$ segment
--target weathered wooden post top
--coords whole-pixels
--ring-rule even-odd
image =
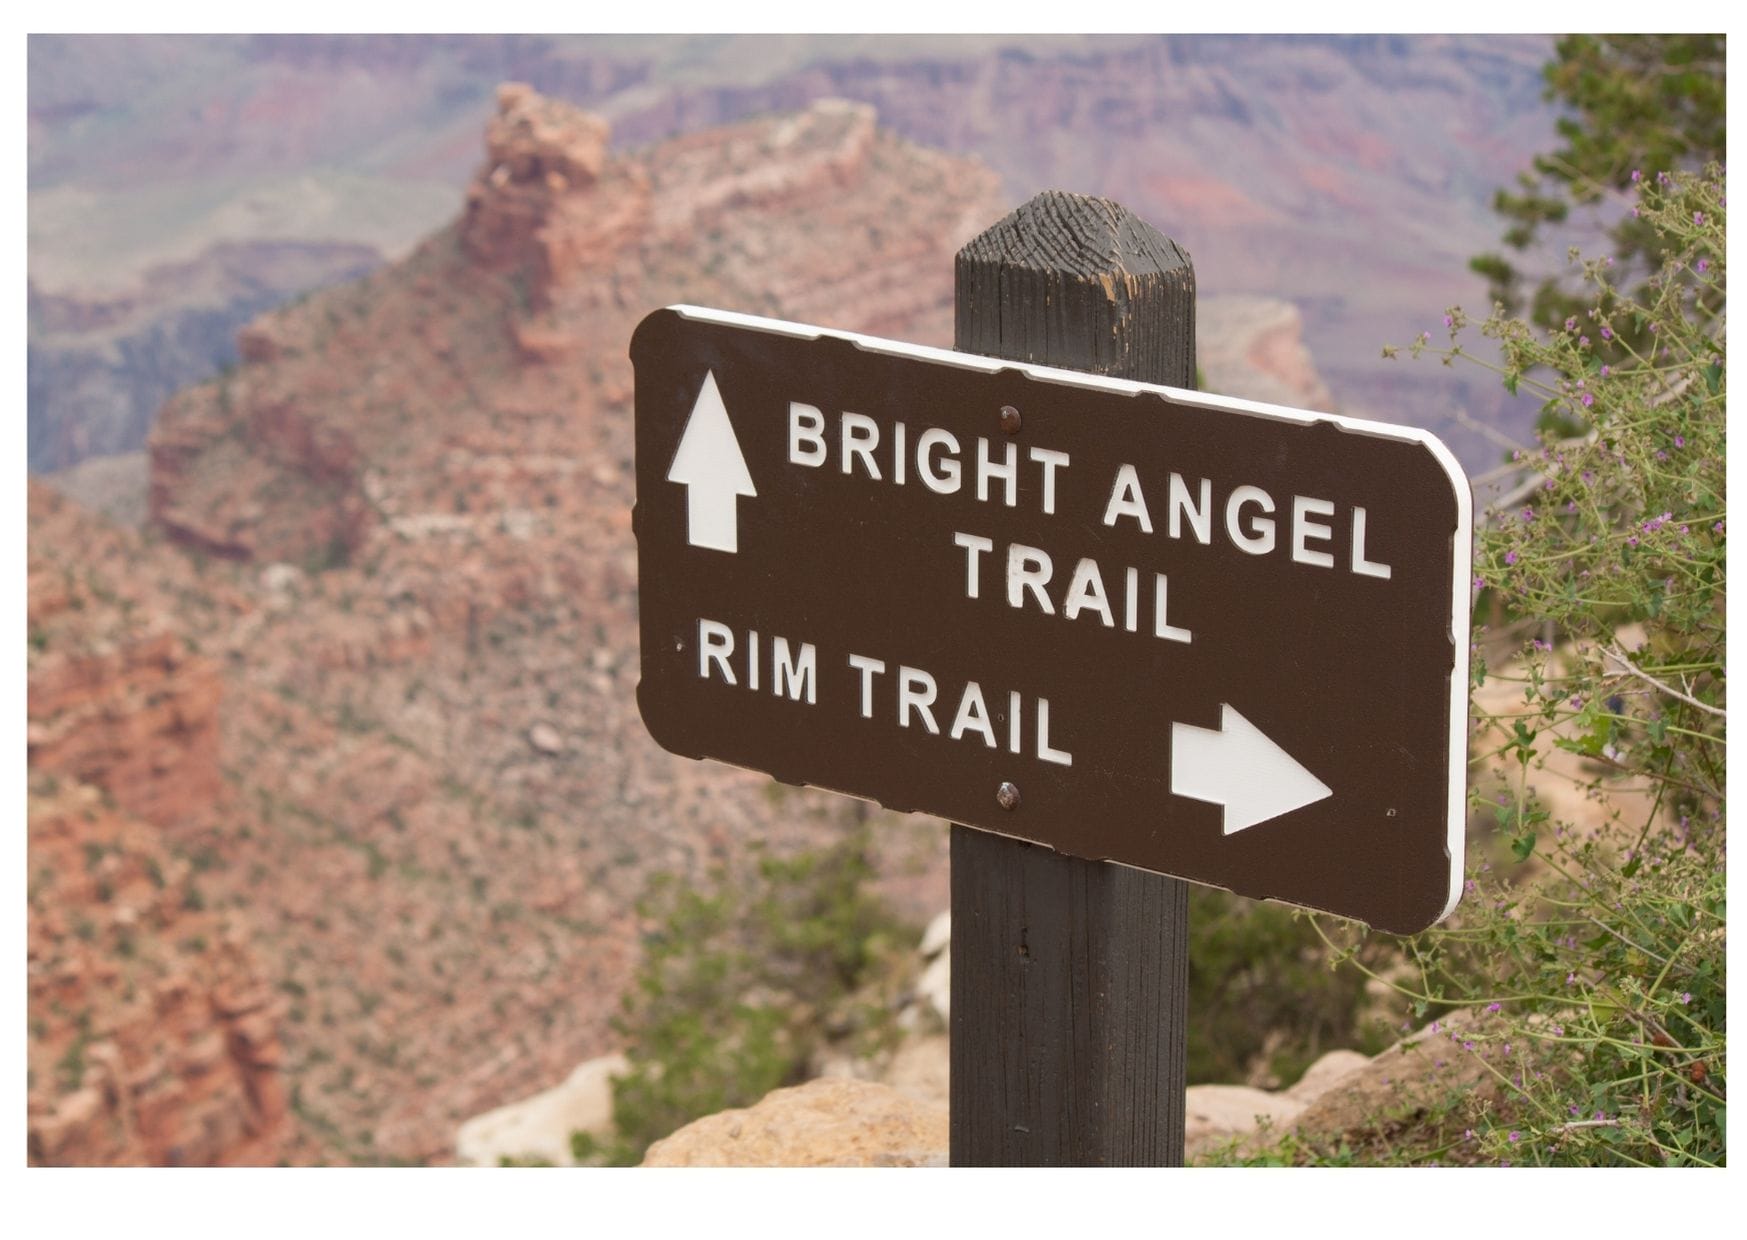
[[[1182,249],[1108,200],[1046,192],[996,224],[960,251],[954,352],[683,305],[650,314],[633,336],[643,718],[662,746],[947,819],[953,827],[953,1163],[1176,1163],[1182,1156],[1185,879],[1322,909],[1402,933],[1425,928],[1455,907],[1462,871],[1471,493],[1454,457],[1425,431],[1194,393],[1194,270]]]
[[[1183,388],[1195,387],[1195,281],[1191,258],[1174,242],[1111,200],[1057,191],[1042,192],[966,244],[956,256],[955,347],[962,351]]]

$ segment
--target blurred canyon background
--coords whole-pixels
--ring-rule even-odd
[[[559,1083],[579,1063],[620,1048],[612,1025],[650,927],[637,902],[657,873],[692,881],[747,851],[816,848],[871,824],[877,891],[917,931],[947,904],[946,827],[659,751],[638,721],[629,334],[648,311],[680,300],[949,346],[954,250],[1041,188],[1113,197],[1188,249],[1198,274],[1200,363],[1209,390],[1431,428],[1477,473],[1534,419],[1482,373],[1382,359],[1460,303],[1483,314],[1486,284],[1465,263],[1497,241],[1491,194],[1548,145],[1556,117],[1540,79],[1547,37],[34,36],[29,42],[29,1115],[31,1160],[44,1163],[447,1162],[465,1120]]]

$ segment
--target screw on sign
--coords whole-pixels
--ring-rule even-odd
[[[1461,892],[1471,495],[1459,465],[1435,437],[1412,430],[687,306],[651,314],[634,336],[642,713],[653,736],[674,753],[723,761],[1097,859],[1337,913],[1398,933],[1420,930],[1447,915]]]

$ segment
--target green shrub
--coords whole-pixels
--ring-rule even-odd
[[[1421,1019],[1450,1004],[1478,1005],[1485,1017],[1460,1050],[1482,1056],[1500,1089],[1497,1106],[1475,1108],[1458,1160],[1534,1164],[1721,1165],[1725,1160],[1726,1043],[1725,741],[1725,209],[1722,173],[1713,166],[1704,173],[1644,176],[1635,215],[1658,239],[1660,268],[1640,294],[1612,286],[1609,260],[1574,260],[1591,292],[1589,308],[1545,333],[1496,309],[1479,330],[1501,345],[1504,384],[1543,398],[1541,445],[1512,463],[1521,481],[1477,531],[1476,587],[1519,646],[1499,669],[1476,657],[1474,685],[1508,676],[1521,690],[1506,711],[1476,710],[1485,743],[1470,759],[1492,771],[1470,794],[1494,827],[1452,920],[1407,942],[1418,976],[1398,986]],[[1560,777],[1546,766],[1549,750],[1571,754],[1592,802],[1580,813],[1555,814],[1539,791]],[[1408,351],[1472,362],[1457,340],[1467,320],[1452,308],[1450,345],[1435,348],[1425,334]]]
[[[866,1046],[891,1035],[890,1005],[862,1001],[858,994],[894,969],[915,943],[916,931],[901,924],[866,885],[871,877],[866,826],[834,846],[787,857],[764,855],[738,870],[716,869],[701,890],[665,874],[654,879],[638,911],[657,926],[645,939],[644,959],[614,1027],[628,1041],[629,1072],[612,1083],[615,1139],[606,1151],[581,1147],[604,1162],[627,1165],[640,1161],[648,1145],[697,1117],[754,1103],[772,1089],[804,1080],[809,1058],[830,1032],[855,1031]]]
[[[1296,910],[1201,887],[1190,888],[1187,1078],[1189,1084],[1259,1081],[1273,1087],[1292,1085],[1319,1056],[1332,1049],[1357,1047],[1373,1054],[1391,1039],[1363,1022],[1368,1003],[1365,976],[1356,969],[1330,969],[1331,953],[1308,916]],[[1385,967],[1393,949],[1381,940],[1363,946],[1363,959],[1374,969]]]

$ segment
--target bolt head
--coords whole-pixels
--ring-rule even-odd
[[[1010,811],[1017,809],[1020,803],[1020,792],[1012,782],[1002,782],[996,792],[996,802],[1003,810]]]
[[[999,416],[1000,428],[1007,435],[1014,435],[1019,432],[1021,424],[1021,415],[1015,406],[1007,405],[1001,407]]]

